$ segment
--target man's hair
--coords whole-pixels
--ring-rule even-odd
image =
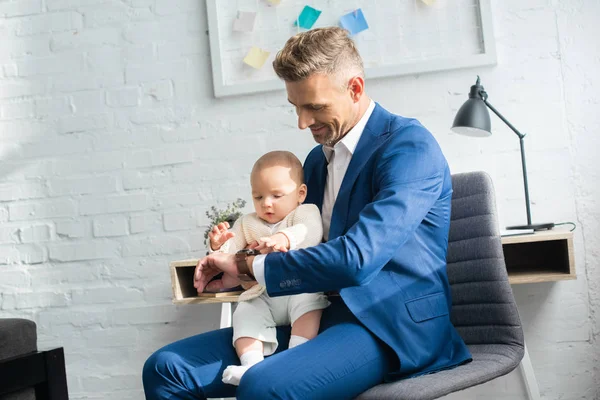
[[[288,151],[271,151],[260,157],[255,163],[251,172],[251,177],[258,171],[271,166],[282,166],[291,168],[290,175],[298,185],[304,184],[304,177],[302,164],[298,158],[292,153]]]
[[[278,52],[273,63],[273,67],[277,75],[285,81],[290,82],[301,81],[316,73],[321,73],[343,79],[358,75],[364,77],[364,69],[362,60],[354,43],[347,30],[337,27],[327,27],[314,29],[296,34],[288,40],[282,50]]]

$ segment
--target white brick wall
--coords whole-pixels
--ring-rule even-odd
[[[1,316],[31,318],[37,322],[40,347],[64,346],[71,399],[143,399],[140,378],[143,362],[152,351],[171,341],[218,327],[218,306],[176,307],[170,304],[169,261],[203,255],[207,208],[243,197],[249,200],[248,181],[250,166],[261,153],[274,149],[291,149],[302,159],[313,146],[309,133],[297,131],[295,116],[282,91],[216,100],[212,96],[205,2],[198,0],[5,0],[0,2],[0,304]],[[579,226],[575,236],[578,281],[514,286],[534,368],[544,399],[599,399],[600,315],[600,221],[599,128],[600,49],[598,45],[600,8],[595,0],[573,2],[492,0],[498,66],[368,81],[368,94],[391,111],[418,118],[435,134],[455,172],[481,169],[491,173],[495,183],[502,226],[524,222],[524,213],[518,147],[515,135],[493,116],[494,136],[482,141],[447,133],[453,117],[479,73],[494,105],[527,136],[526,143],[534,221],[576,221]],[[517,373],[449,398],[525,399],[523,384]]]

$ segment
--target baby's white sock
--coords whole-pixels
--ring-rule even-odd
[[[297,346],[302,344],[310,340],[304,337],[295,335],[291,335],[288,348],[290,349]]]
[[[240,356],[241,366],[233,365],[228,366],[224,371],[222,376],[222,380],[224,383],[238,386],[240,382],[242,377],[247,370],[254,365],[264,360],[263,352],[252,350],[245,353]]]

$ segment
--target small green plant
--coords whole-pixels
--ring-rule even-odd
[[[204,237],[206,239],[208,239],[208,235],[212,228],[219,223],[227,221],[232,226],[235,221],[243,214],[241,210],[246,205],[246,201],[240,198],[231,203],[229,203],[225,209],[219,209],[214,206],[211,207],[209,211],[206,212],[206,216],[209,218],[210,222],[209,226],[205,232]]]

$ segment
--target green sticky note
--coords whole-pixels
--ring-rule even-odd
[[[309,6],[305,6],[296,21],[294,25],[306,29],[311,29],[314,24],[322,12]]]

